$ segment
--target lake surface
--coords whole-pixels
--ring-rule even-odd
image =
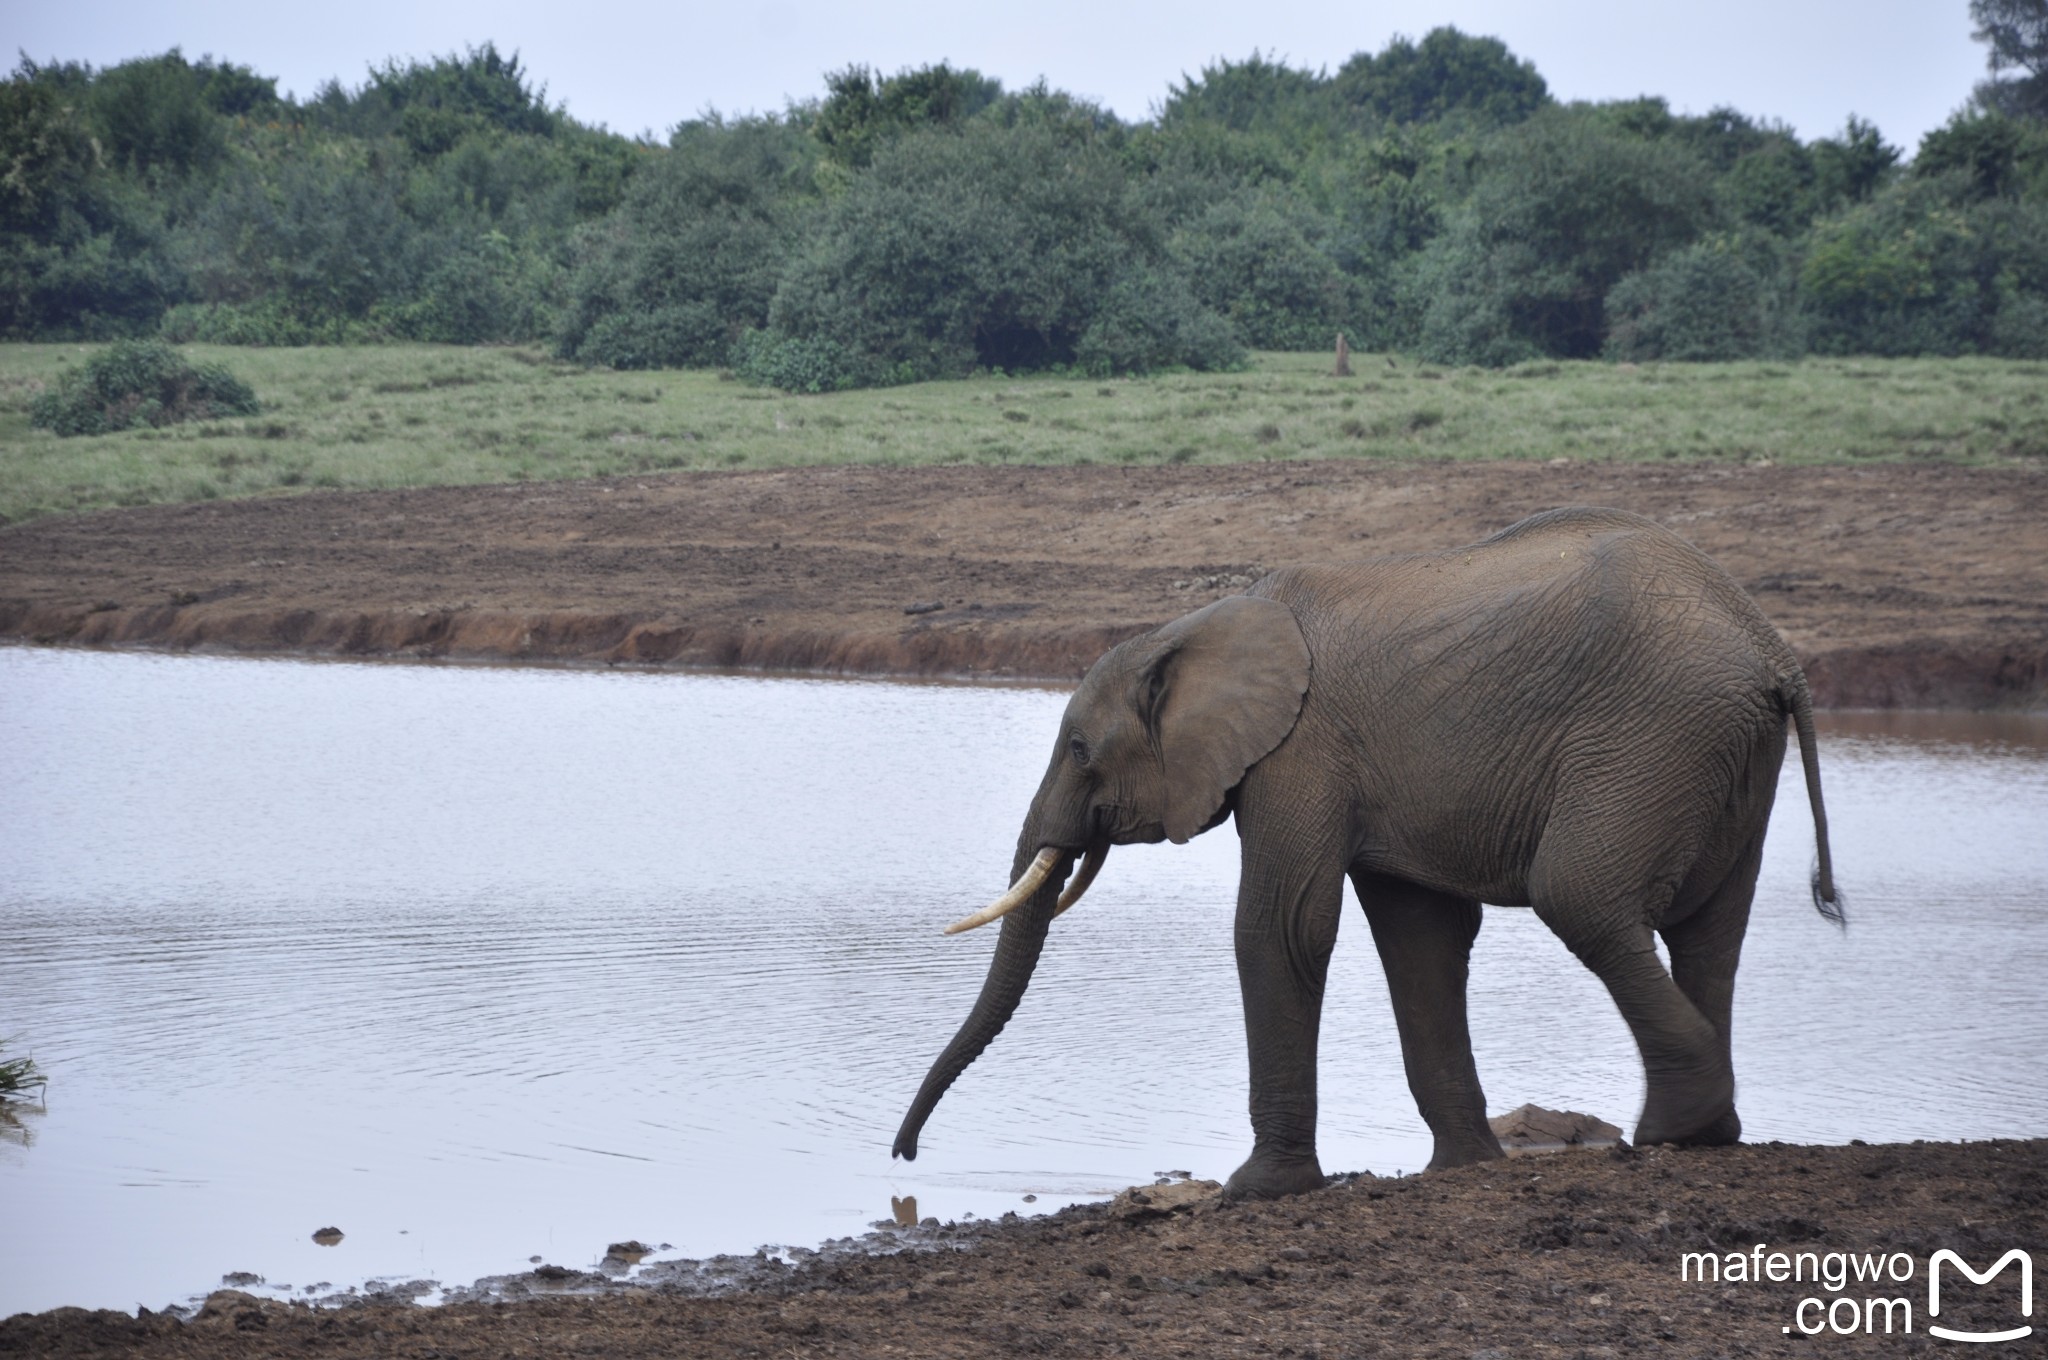
[[[1236,838],[1225,828],[1188,845],[1119,849],[1084,905],[1060,920],[1020,1015],[938,1108],[914,1165],[887,1156],[903,1108],[980,985],[995,930],[944,939],[939,928],[1002,889],[1018,821],[1043,768],[1064,696],[1032,690],[693,676],[233,660],[0,648],[0,1031],[51,1075],[46,1105],[0,1124],[0,1311],[181,1302],[247,1270],[279,1290],[431,1277],[451,1285],[545,1260],[582,1269],[629,1236],[692,1256],[859,1233],[904,1194],[941,1219],[1049,1209],[1178,1169],[1221,1178],[1248,1150],[1241,1020],[1231,943]],[[1823,758],[1837,866],[1853,922],[1844,935],[1817,918],[1805,896],[1812,832],[1791,760],[1737,988],[1736,1064],[1748,1137],[1827,1142],[2048,1134],[2048,720],[1853,714],[1823,718]],[[1472,961],[1472,1020],[1482,1079],[1494,1111],[1532,1100],[1632,1124],[1640,1099],[1639,1060],[1605,993],[1528,911],[1490,909]],[[1359,914],[1347,909],[1324,1017],[1322,1151],[1326,1169],[1414,1170],[1430,1147],[1405,1085],[1377,958]]]

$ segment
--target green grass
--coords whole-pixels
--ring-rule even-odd
[[[47,1078],[36,1066],[32,1058],[26,1057],[11,1059],[0,1057],[0,1096],[14,1095],[31,1087],[44,1088],[47,1084]]]
[[[78,345],[0,345],[0,515],[11,521],[94,508],[284,493],[307,488],[380,488],[606,476],[663,470],[833,464],[1147,464],[1289,459],[1668,459],[1792,463],[1922,460],[1986,463],[2048,460],[2048,364],[1984,359],[1844,360],[1641,366],[1545,362],[1502,371],[1444,369],[1354,354],[1355,378],[1331,378],[1326,355],[1259,354],[1248,372],[1109,381],[1074,378],[985,378],[805,398],[754,388],[705,372],[618,373],[559,364],[530,349],[416,346],[270,350],[188,346],[193,359],[223,362],[255,388],[265,412],[257,417],[62,440],[28,425],[29,400],[89,351]]]

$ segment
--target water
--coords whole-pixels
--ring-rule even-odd
[[[627,1236],[693,1256],[857,1233],[906,1193],[943,1219],[1050,1208],[1178,1169],[1225,1176],[1248,1148],[1240,1012],[1231,949],[1235,837],[1118,851],[1084,905],[1061,920],[1019,1017],[938,1108],[915,1165],[889,1161],[888,1143],[917,1082],[978,988],[995,931],[948,939],[938,929],[1002,888],[1017,822],[1042,770],[1062,696],[1042,691],[657,675],[240,661],[0,648],[0,1029],[52,1076],[47,1105],[0,1126],[0,1314],[67,1304],[130,1308],[185,1299],[244,1269],[290,1289],[425,1277],[456,1284],[544,1259],[582,1268]],[[1921,716],[1829,719],[1823,746],[1836,856],[1854,927],[1839,935],[1806,904],[1806,803],[1789,771],[1737,992],[1736,1061],[1749,1136],[1809,1141],[2022,1136],[2048,1133],[2047,720]],[[1527,911],[1490,910],[1473,959],[1472,1013],[1481,1074],[1495,1110],[1532,1100],[1631,1122],[1641,1096],[1637,1056],[1604,991]],[[1430,1148],[1405,1086],[1377,960],[1357,912],[1347,910],[1324,1019],[1322,1156],[1328,1169],[1414,1170]]]

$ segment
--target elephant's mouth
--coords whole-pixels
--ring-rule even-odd
[[[1029,900],[1056,870],[1064,874],[1066,865],[1071,863],[1072,852],[1048,845],[1043,847],[1010,888],[987,907],[946,927],[944,934],[957,934],[995,921]],[[1106,860],[1110,842],[1099,836],[1087,845],[1080,868],[1060,893],[1054,912],[1055,917],[1077,903],[1089,888]]]

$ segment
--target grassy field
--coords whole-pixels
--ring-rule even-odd
[[[255,387],[265,412],[251,418],[62,440],[28,425],[29,400],[87,352],[74,345],[0,345],[0,515],[11,521],[86,509],[278,493],[306,487],[380,488],[584,477],[673,469],[835,464],[1220,462],[1312,458],[1676,459],[1793,462],[1929,459],[1976,463],[2048,459],[2048,364],[1981,359],[1849,360],[1691,365],[1531,364],[1503,371],[1439,369],[1372,355],[1354,356],[1355,377],[1331,378],[1326,355],[1259,354],[1248,372],[1122,380],[984,378],[805,398],[752,388],[708,372],[621,373],[559,364],[533,349],[417,347],[255,350],[191,346],[193,357],[224,362]]]

